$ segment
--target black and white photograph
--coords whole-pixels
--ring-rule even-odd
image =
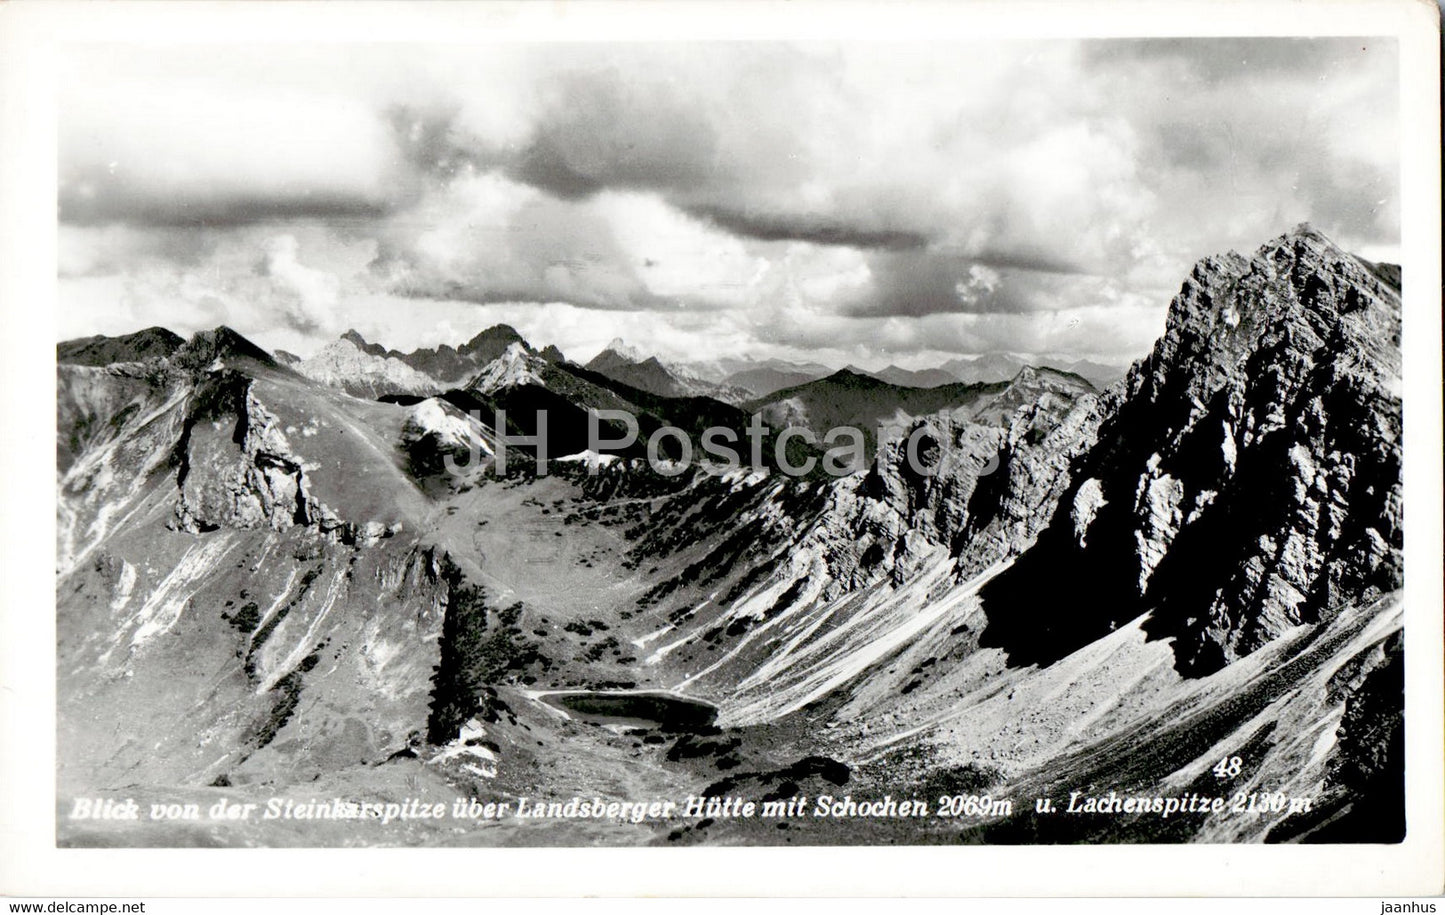
[[[1393,34],[932,37],[505,37],[461,33],[441,39],[77,41],[55,52],[54,310],[54,565],[53,632],[55,849],[613,848],[887,846],[1396,846],[1439,833],[1406,792],[1411,728],[1440,726],[1406,714],[1407,633],[1440,633],[1439,610],[1404,590],[1410,575],[1439,588],[1439,550],[1406,569],[1408,515],[1440,517],[1439,498],[1406,498],[1407,374],[1440,368],[1403,357],[1406,336],[1439,334],[1428,271],[1407,259],[1402,42]],[[24,488],[46,489],[48,455],[42,435]],[[1427,310],[1412,323],[1401,292],[1420,280]]]

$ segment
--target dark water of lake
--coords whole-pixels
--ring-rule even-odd
[[[716,719],[719,710],[709,703],[664,692],[646,691],[605,691],[578,690],[544,694],[540,700],[567,712],[574,717],[600,724],[643,729],[662,728],[684,730],[710,726]]]

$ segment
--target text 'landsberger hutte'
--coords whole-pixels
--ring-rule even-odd
[[[655,799],[628,800],[575,796],[566,800],[521,797],[511,802],[460,797],[450,803],[416,798],[395,801],[272,797],[260,803],[233,802],[224,797],[205,808],[204,818],[209,821],[330,820],[377,821],[380,825],[417,820],[589,820],[637,823],[668,820],[789,819],[798,818],[842,819],[1008,817],[1014,814],[1013,800],[985,795],[940,796],[934,803],[917,798],[833,796],[827,794],[814,798],[802,794],[788,798],[758,799],[736,796],[688,796],[680,800]],[[1033,814],[1174,816],[1211,815],[1293,816],[1311,812],[1312,799],[1290,797],[1281,792],[1240,792],[1232,796],[1119,794],[1092,795],[1071,790],[1065,805],[1058,808],[1050,798],[1035,799]],[[76,799],[68,815],[73,820],[183,821],[203,819],[200,803],[153,803],[145,807],[130,798],[120,801],[113,799]]]

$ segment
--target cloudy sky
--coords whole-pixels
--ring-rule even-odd
[[[1000,351],[1124,362],[1143,354],[1161,331],[1166,304],[1196,258],[1230,248],[1247,251],[1304,220],[1369,258],[1399,256],[1397,54],[1393,42],[1362,39],[1193,39],[1072,42],[362,45],[88,47],[69,52],[61,79],[59,171],[61,338],[163,325],[184,333],[226,322],[265,345],[308,355],[349,327],[397,349],[460,341],[499,321],[584,360],[615,336],[671,359],[746,353],[918,368],[954,356]]]

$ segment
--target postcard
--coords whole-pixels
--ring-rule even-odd
[[[39,298],[8,301],[7,439],[19,443],[7,493],[6,700],[29,709],[7,717],[5,764],[26,828],[5,842],[49,865],[10,877],[19,892],[140,887],[205,895],[419,891],[622,893],[787,893],[790,873],[864,892],[1432,892],[1441,882],[1440,413],[1438,55],[1433,7],[1403,2],[1152,8],[1115,4],[794,4],[90,5],[7,9],[15,118],[32,117],[6,162],[38,161],[17,192],[44,205],[5,218]],[[466,880],[350,861],[472,861],[502,882],[458,889]],[[291,862],[261,879],[236,848]],[[956,870],[987,871],[978,886],[944,885]]]

